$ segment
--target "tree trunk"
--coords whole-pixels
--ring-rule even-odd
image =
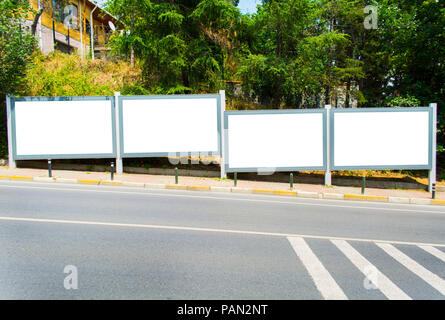
[[[329,105],[330,103],[330,88],[331,87],[327,86],[325,88],[325,105]]]
[[[350,94],[351,80],[349,79],[348,78],[346,86],[346,90],[345,95],[346,95],[345,102],[345,108],[349,108],[350,106]]]
[[[132,43],[131,48],[130,59],[131,67],[134,68],[134,47]],[[131,32],[133,32],[134,26],[134,6],[133,6],[131,14]]]
[[[280,76],[276,81],[274,86],[273,101],[275,108],[279,109],[281,105],[281,101],[280,90],[282,79]],[[277,45],[276,52],[279,63],[282,55],[282,33],[281,22],[278,26]]]
[[[42,7],[35,16],[33,20],[33,22],[31,26],[31,29],[32,35],[35,35],[36,33],[38,21],[44,10]]]

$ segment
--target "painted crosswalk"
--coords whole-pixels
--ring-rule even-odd
[[[348,263],[336,268],[346,268],[358,270],[362,277],[362,283],[352,283],[355,279],[338,281],[328,267],[324,265],[322,253],[318,256],[317,250],[311,247],[310,241],[301,237],[287,237],[290,244],[298,259],[305,268],[313,283],[323,299],[332,300],[355,299],[354,290],[344,290],[350,285],[356,288],[361,288],[362,293],[370,292],[374,289],[380,291],[383,296],[391,300],[409,300],[416,299],[416,295],[410,296],[414,290],[409,294],[403,290],[411,285],[410,280],[422,281],[428,285],[434,293],[431,297],[435,299],[445,299],[445,277],[445,252],[433,246],[417,245],[416,249],[430,256],[424,261],[417,261],[392,244],[375,242],[376,250],[381,250],[381,254],[374,256],[369,254],[368,258],[349,241],[338,239],[326,240],[332,245],[333,254],[343,255]],[[387,270],[383,267],[377,267],[377,265],[386,265],[378,260],[383,258],[390,259],[391,265],[396,265],[398,270]],[[441,267],[435,266],[435,270],[440,269],[444,271],[437,274],[428,269],[427,261],[433,261]],[[410,277],[403,279],[393,276],[399,272],[403,274],[410,273]],[[396,279],[390,279],[386,272],[391,275]]]
[[[309,273],[319,291],[325,299],[332,300],[346,300],[347,298],[345,294],[320,261],[315,255],[307,244],[303,238],[289,237],[288,239],[297,255],[299,257]]]

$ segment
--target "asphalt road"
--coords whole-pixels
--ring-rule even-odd
[[[295,198],[286,197],[130,188],[111,186],[94,186],[2,181],[0,185],[0,299],[445,299],[445,207]],[[65,289],[67,281],[72,286],[75,282],[78,289]]]

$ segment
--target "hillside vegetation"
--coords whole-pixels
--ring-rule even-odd
[[[76,55],[70,55],[56,51],[46,56],[40,53],[35,53],[32,60],[31,65],[24,79],[23,86],[19,94],[25,96],[84,96],[113,95],[117,91],[127,94],[137,90],[138,78],[141,72],[138,66],[132,67],[127,62],[115,62],[100,60],[82,59]]]

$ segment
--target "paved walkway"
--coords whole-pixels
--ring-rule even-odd
[[[341,194],[361,194],[361,188],[337,186],[328,187],[323,185],[313,184],[300,184],[296,176],[293,191]],[[135,182],[153,184],[175,184],[175,176],[140,174],[129,174],[125,173],[120,175],[115,174],[114,180],[124,182]],[[423,198],[427,199],[431,198],[431,193],[421,190],[410,190],[366,188],[365,195],[376,196],[412,198]],[[52,176],[56,178],[87,180],[110,181],[110,173],[60,170],[52,170]],[[234,187],[234,181],[230,179],[208,178],[184,176],[179,176],[179,185],[218,187]],[[48,177],[48,171],[43,169],[32,169],[22,168],[10,169],[6,166],[0,166],[0,178],[8,179],[15,176],[20,177]],[[237,187],[242,188],[269,190],[290,190],[290,186],[288,183],[238,180]],[[439,192],[435,194],[437,199],[445,199],[445,192]]]

